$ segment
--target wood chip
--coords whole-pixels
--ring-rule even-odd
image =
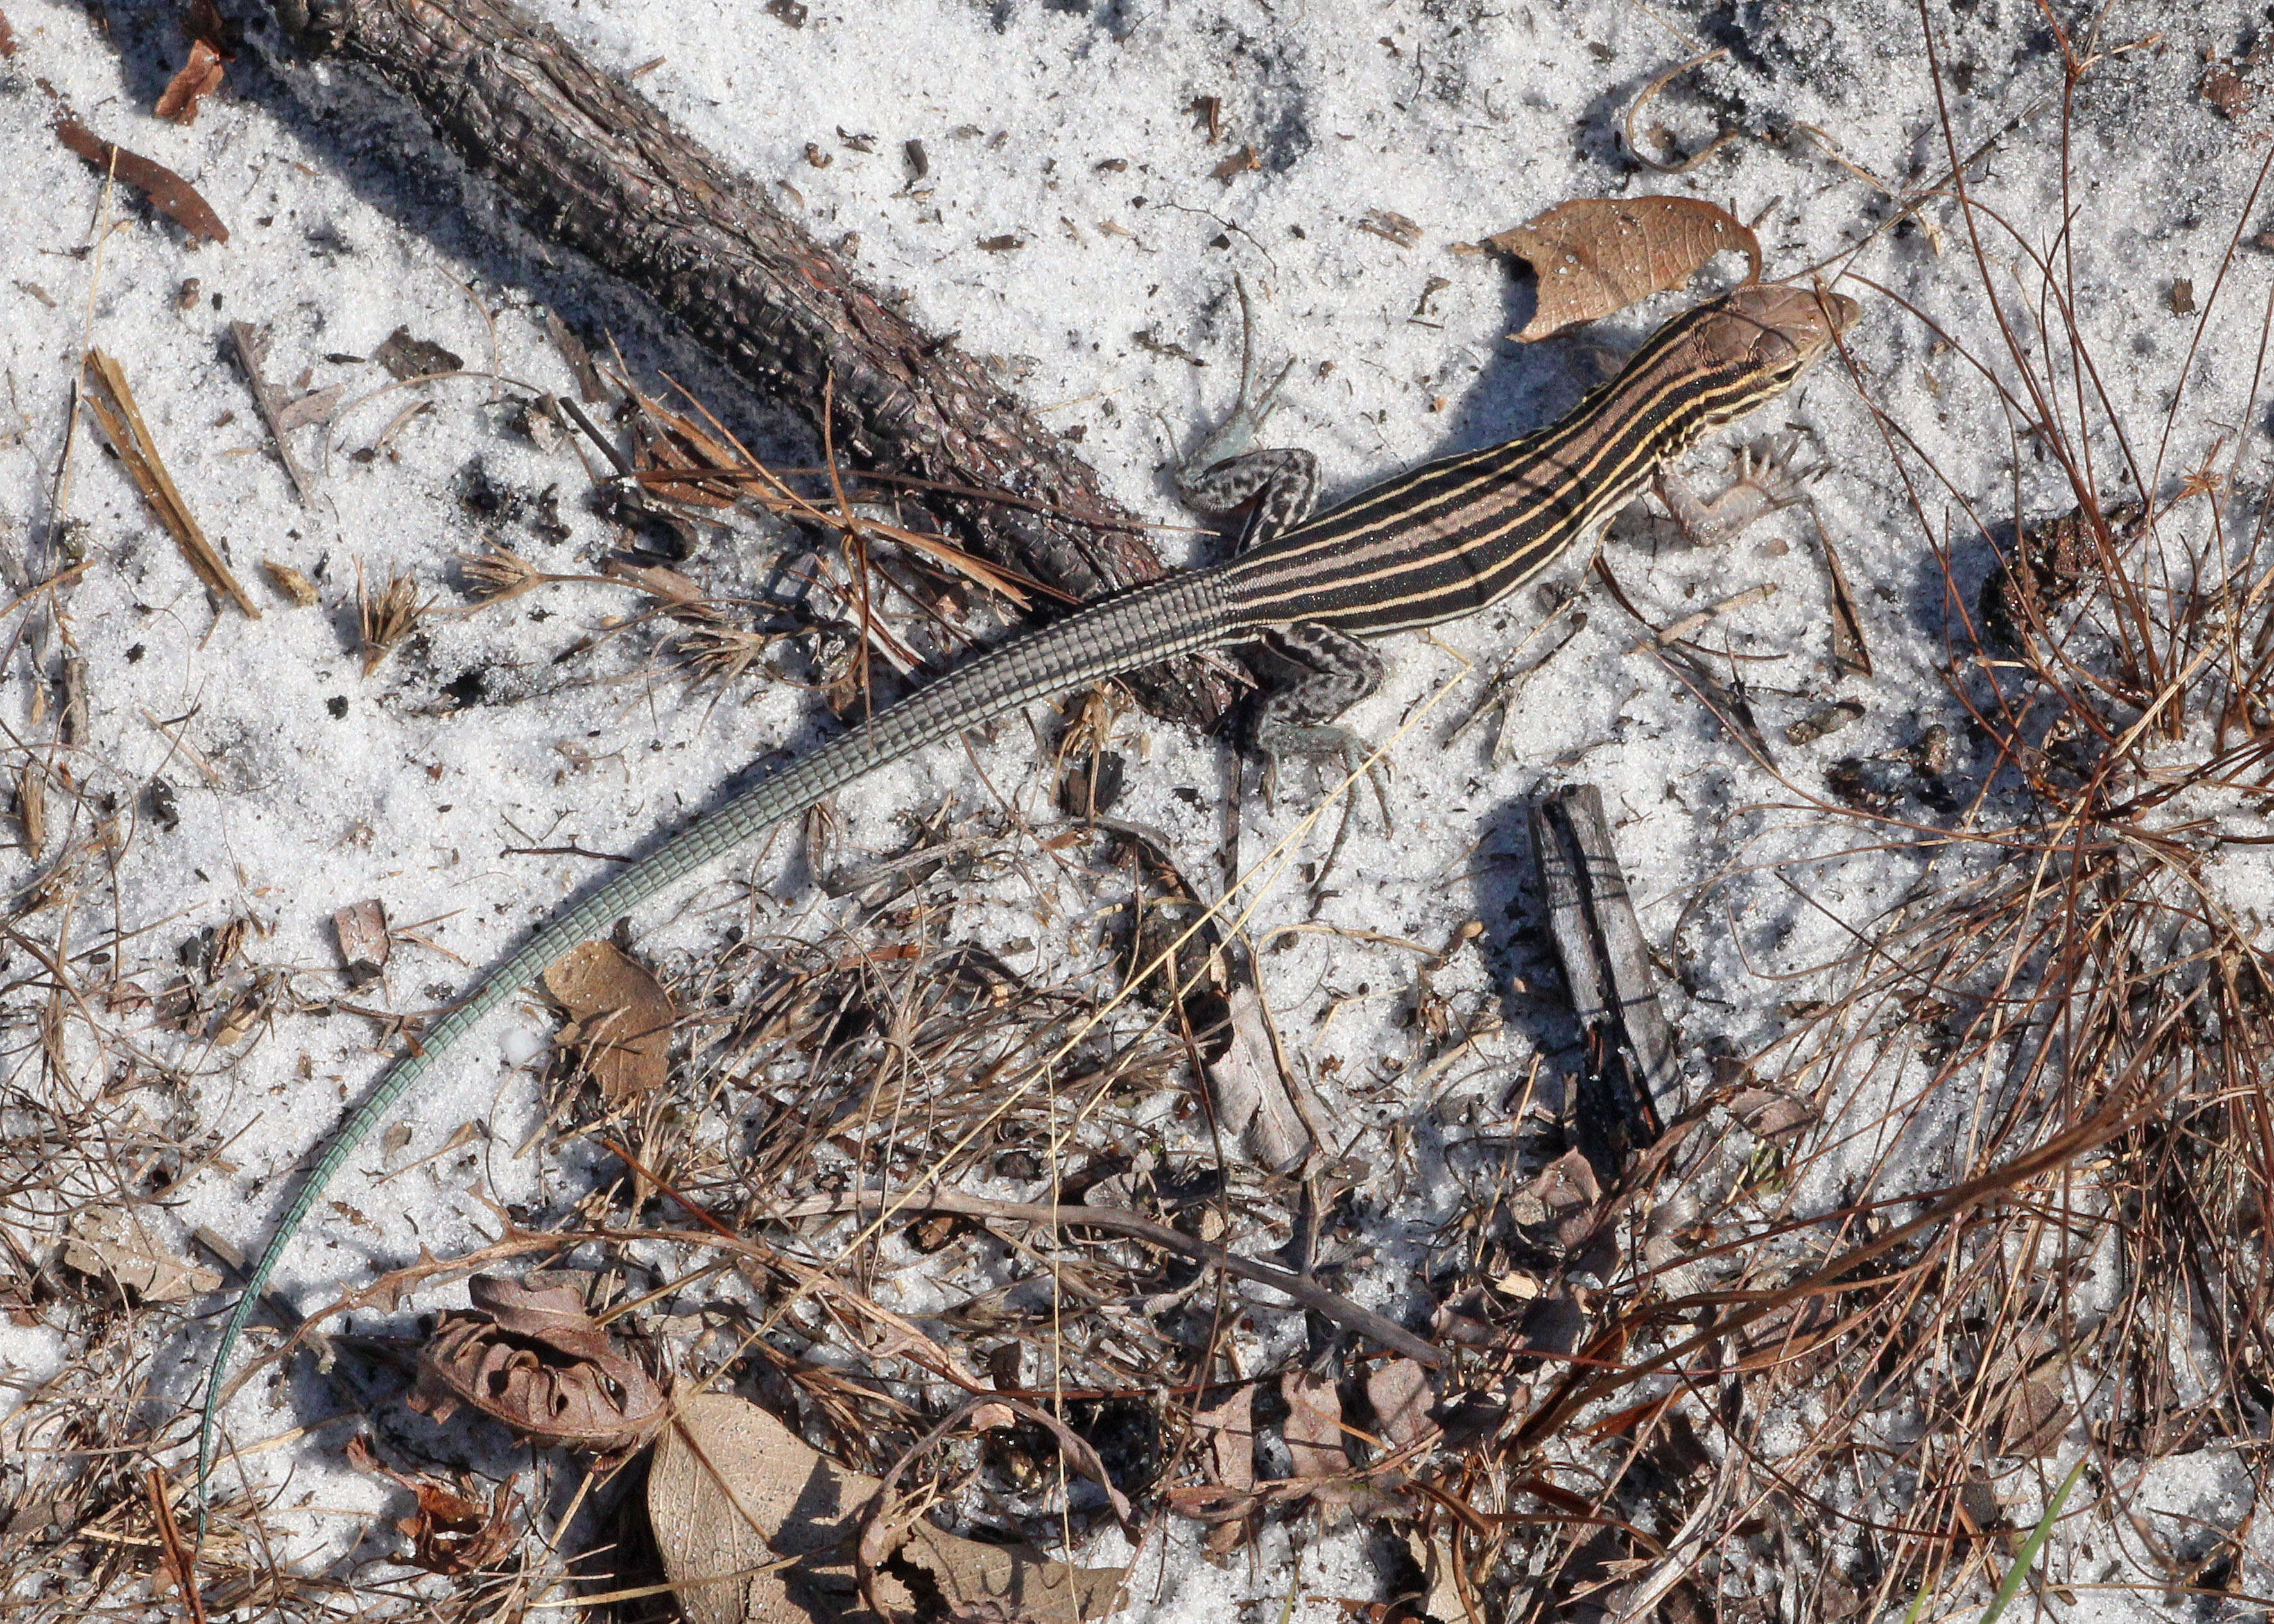
[[[185,126],[194,123],[202,99],[221,88],[225,72],[225,59],[213,42],[201,38],[192,41],[190,54],[184,66],[174,75],[154,109],[157,117]]]
[[[273,558],[263,558],[262,568],[275,589],[299,607],[313,607],[319,603],[319,594],[312,582],[297,568]]]
[[[379,976],[391,955],[391,940],[383,904],[377,899],[366,899],[335,911],[332,917],[341,957],[349,974],[350,984],[359,986]]]
[[[17,47],[16,40],[6,20],[4,14],[0,14],[0,58],[11,57],[15,54]]]
[[[1253,146],[1244,145],[1220,161],[1210,171],[1211,177],[1228,186],[1238,175],[1261,169],[1262,165]]]
[[[407,327],[399,327],[375,350],[371,357],[400,382],[463,371],[464,364],[461,357],[433,342],[412,338]]]
[[[1537,274],[1539,304],[1533,318],[1516,337],[1521,342],[1535,342],[1567,327],[1620,311],[1654,293],[1683,285],[1720,251],[1741,252],[1748,260],[1747,282],[1759,280],[1761,252],[1753,233],[1720,206],[1697,199],[1653,196],[1630,199],[1579,199],[1558,205],[1522,225],[1485,239],[1487,246],[1527,260]]]
[[[1402,248],[1412,248],[1421,241],[1424,232],[1419,223],[1394,211],[1380,208],[1370,210],[1356,222],[1359,229],[1384,238]]]
[[[1586,785],[1568,787],[1533,802],[1531,829],[1548,929],[1585,1044],[1586,1056],[1575,1108],[1575,1136],[1605,1183],[1664,1132],[1659,1102],[1672,1100],[1679,1079],[1672,1034],[1658,1000],[1656,983],[1598,788]]]
[[[153,207],[187,233],[193,243],[201,239],[225,244],[230,235],[213,209],[185,179],[165,167],[102,139],[68,114],[59,115],[54,125],[58,139],[102,175],[111,176],[144,195]]]
[[[250,619],[260,619],[260,612],[208,542],[167,472],[119,365],[102,351],[90,350],[85,357],[89,383],[83,397],[125,470],[200,580],[214,591],[230,598]]]
[[[614,1105],[636,1098],[659,1085],[667,1075],[669,1046],[676,1012],[671,999],[651,974],[607,942],[581,943],[547,968],[543,978],[546,989],[571,1017],[572,1025],[561,1034],[561,1041],[581,1050],[581,1063],[599,1082],[604,1100]]]

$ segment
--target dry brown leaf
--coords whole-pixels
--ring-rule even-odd
[[[1773,1142],[1798,1132],[1818,1119],[1817,1111],[1804,1101],[1781,1091],[1765,1087],[1750,1087],[1738,1091],[1728,1101],[1729,1109],[1759,1139]]]
[[[73,1219],[62,1256],[65,1265],[81,1273],[131,1290],[144,1303],[181,1302],[220,1288],[220,1274],[181,1261],[179,1247],[165,1245],[145,1229],[132,1213],[117,1206],[86,1208]]]
[[[1426,1370],[1417,1360],[1398,1357],[1368,1373],[1365,1384],[1367,1399],[1375,1417],[1374,1432],[1391,1448],[1403,1448],[1416,1443],[1436,1428],[1428,1413],[1434,1401]]]
[[[876,1615],[860,1604],[851,1553],[861,1513],[878,1494],[880,1480],[840,1468],[812,1449],[765,1410],[732,1395],[698,1394],[684,1397],[656,1447],[648,1482],[648,1510],[659,1551],[687,1624],[810,1624],[817,1617],[877,1624]],[[927,1570],[948,1619],[1070,1624],[1113,1612],[1126,1569],[1077,1569],[1049,1560],[1028,1545],[980,1545],[919,1522],[889,1532],[899,1551],[885,1553],[896,1570],[912,1563]],[[893,1572],[878,1575],[879,1598],[898,1615],[915,1615],[917,1598]]]
[[[546,989],[571,1017],[572,1026],[561,1034],[561,1041],[581,1049],[581,1063],[599,1082],[603,1098],[612,1105],[633,1099],[659,1085],[667,1075],[669,1043],[677,1012],[668,995],[651,974],[609,943],[584,942],[555,961],[543,974]]]
[[[1300,1372],[1289,1372],[1281,1377],[1281,1392],[1290,1411],[1282,1429],[1291,1458],[1292,1477],[1304,1479],[1344,1478],[1350,1474],[1350,1460],[1344,1446],[1341,1402],[1333,1380]]]
[[[1487,246],[1527,260],[1538,276],[1538,307],[1532,319],[1517,336],[1521,342],[1535,342],[1569,326],[1620,311],[1656,292],[1681,286],[1721,250],[1733,250],[1746,255],[1749,282],[1758,281],[1762,268],[1759,244],[1751,231],[1719,206],[1697,199],[1653,196],[1630,199],[1578,199],[1558,205],[1522,225],[1485,239]]]
[[[1252,1488],[1254,1484],[1253,1405],[1255,1389],[1254,1384],[1243,1384],[1213,1407],[1196,1410],[1192,1418],[1195,1434],[1209,1445],[1209,1481],[1215,1485],[1243,1491]]]
[[[1256,1162],[1275,1171],[1291,1171],[1315,1147],[1276,1063],[1261,1002],[1253,989],[1241,984],[1227,1000],[1231,1023],[1231,1040],[1222,1054],[1207,1066],[1207,1079],[1219,1124],[1227,1131],[1239,1130],[1243,1147]]]
[[[1526,1190],[1540,1201],[1546,1221],[1554,1224],[1558,1244],[1567,1252],[1580,1245],[1593,1230],[1602,1192],[1591,1164],[1581,1152],[1574,1148],[1547,1166]]]
[[[461,1403],[471,1407],[543,1447],[562,1446],[620,1455],[642,1446],[665,1421],[667,1402],[659,1386],[635,1360],[616,1350],[604,1327],[587,1313],[577,1289],[540,1274],[523,1281],[476,1274],[468,1282],[473,1307],[445,1314],[419,1352],[418,1385],[410,1402],[438,1423],[446,1422]]]
[[[224,80],[225,58],[213,42],[200,37],[192,41],[189,56],[184,66],[174,75],[154,107],[157,117],[185,126],[194,122],[202,99],[218,90]]]
[[[4,15],[0,15],[0,58],[12,56],[17,49],[15,38]]]
[[[332,916],[341,955],[351,984],[359,986],[380,974],[391,954],[391,940],[383,904],[377,899],[367,899],[337,910]]]
[[[54,126],[59,140],[102,175],[110,176],[143,194],[158,212],[182,228],[194,242],[201,238],[225,244],[230,236],[215,211],[188,182],[169,169],[102,139],[68,114],[59,115]]]

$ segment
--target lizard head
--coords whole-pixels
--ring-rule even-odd
[[[1732,367],[1758,380],[1761,399],[1781,390],[1824,355],[1862,313],[1856,301],[1827,289],[1794,284],[1757,284],[1741,287],[1698,308],[1694,336],[1705,367],[1716,373]]]

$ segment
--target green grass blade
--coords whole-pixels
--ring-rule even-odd
[[[2067,1475],[2052,1498],[2044,1512],[2017,1555],[2014,1564],[1978,1624],[1994,1624],[2022,1585],[2059,1515],[2066,1500],[2084,1471],[2087,1462],[2082,1458]]]

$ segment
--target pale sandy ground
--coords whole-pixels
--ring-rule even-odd
[[[442,620],[368,682],[352,653],[355,578],[400,571],[457,603],[453,557],[492,535],[458,499],[469,463],[524,492],[559,484],[568,540],[501,534],[548,568],[578,568],[609,543],[576,459],[513,435],[482,381],[449,383],[376,461],[354,462],[406,402],[363,357],[399,326],[514,379],[562,391],[570,380],[539,325],[547,302],[623,332],[631,357],[727,402],[735,387],[464,197],[418,128],[338,68],[240,69],[192,129],[147,116],[178,46],[169,11],[4,0],[19,49],[0,69],[0,544],[43,578],[71,376],[83,344],[121,358],[177,480],[266,611],[257,624],[212,605],[112,462],[80,443],[66,501],[97,561],[67,599],[89,701],[81,779],[127,804],[158,774],[178,796],[178,827],[137,820],[117,865],[117,918],[157,981],[180,940],[232,916],[256,921],[266,963],[331,970],[333,909],[378,895],[398,922],[448,916],[390,974],[399,1005],[437,1002],[591,873],[574,858],[501,856],[508,845],[633,848],[764,751],[808,737],[808,695],[764,685],[715,704],[635,654],[556,670],[552,657],[629,602],[605,590]],[[1613,4],[815,1],[800,27],[742,0],[543,0],[541,13],[748,172],[937,329],[992,357],[1141,514],[1179,520],[1162,467],[1229,402],[1239,344],[1233,274],[1256,290],[1262,350],[1299,362],[1272,437],[1316,451],[1333,492],[1544,420],[1572,402],[1600,362],[1580,342],[1510,343],[1530,304],[1502,260],[1450,251],[1568,197],[1660,189],[1719,198],[1759,225],[1773,275],[1826,259],[1868,229],[1874,193],[1824,151],[1897,183],[1941,162],[1915,12],[1881,0],[1706,7],[1707,25],[1741,19],[1748,49],[1696,77],[1756,131],[1691,176],[1659,182],[1617,158],[1615,119],[1647,79],[1692,53],[1697,9]],[[1432,943],[1482,914],[1491,951],[1457,958],[1439,989],[1511,1021],[1457,1096],[1494,1100],[1543,1029],[1507,980],[1541,963],[1508,923],[1526,795],[1580,777],[1602,785],[1649,930],[1669,932],[1685,894],[1752,826],[1729,816],[1774,789],[1633,639],[1632,625],[1593,587],[1589,627],[1529,689],[1504,765],[1441,740],[1487,667],[1533,618],[1531,600],[1395,650],[1390,683],[1352,719],[1383,736],[1446,683],[1468,683],[1398,746],[1395,838],[1362,824],[1321,919]],[[1837,741],[1788,751],[1787,770],[1907,741],[1941,700],[1942,592],[1852,386],[1827,366],[1775,410],[1830,466],[1818,503],[1857,590],[1876,675],[1834,683],[1820,566],[1789,516],[1718,551],[1618,552],[1626,589],[1662,622],[1764,582],[1778,592],[1729,619],[1731,647],[1783,658],[1748,670],[1771,734],[1836,691],[1869,709]],[[2255,6],[2118,5],[2110,39],[2166,30],[2167,44],[2104,67],[2080,112],[2077,251],[2110,386],[2144,424],[2158,421],[2194,328],[2169,308],[2175,277],[2208,290],[2269,135],[2263,108],[2230,122],[2193,94],[2203,48],[2238,49]],[[335,1192],[367,1221],[309,1233],[283,1280],[308,1296],[363,1264],[464,1243],[488,1218],[469,1192],[526,1200],[535,1021],[483,1039],[416,1104],[410,1146],[363,1169],[418,1159],[478,1117],[490,1146],[380,1187],[354,1171]],[[166,1221],[256,1240],[286,1170],[375,1070],[368,1027],[279,1016],[240,1050],[175,1054],[199,1086],[153,1110],[190,1111],[230,1137],[230,1162],[179,1191]],[[2053,234],[2059,74],[2031,4],[1931,6],[1971,86],[1951,108],[1967,144],[2022,117],[1983,184],[2028,232]],[[1790,989],[1756,973],[1834,946],[1826,921],[1767,888],[1736,893],[1744,921],[1684,939],[1707,998],[1672,1000],[1690,1048],[1766,1040]],[[1961,490],[2007,481],[2007,432],[1913,320],[1854,285],[1869,307],[1856,354]],[[46,82],[100,130],[192,177],[235,234],[197,252],[133,214],[90,254],[103,207],[97,178],[54,145]],[[232,318],[271,327],[277,379],[348,386],[318,504],[297,505],[218,341]],[[2238,425],[2271,260],[2248,252],[2195,365],[2172,465],[2239,427],[2263,455],[2263,418]],[[1210,861],[1231,768],[1219,744],[1156,726],[1126,809]],[[309,1502],[290,1560],[318,1563],[398,1495],[340,1464],[334,1433],[266,1462]],[[1939,259],[1918,231],[1873,243],[1856,264],[1979,344],[1991,331],[1946,210]],[[1286,1596],[1285,1545],[1254,1567],[1147,1553],[1138,1610],[1188,1620]],[[1350,943],[1316,936],[1268,962],[1279,1018],[1300,1032],[1331,999],[1403,974]],[[847,808],[853,841],[891,848],[898,815],[969,784],[960,756],[896,767]],[[2233,1473],[2200,1458],[2162,1464],[2143,1500],[2170,1515],[2233,1520]],[[1296,1617],[1341,1617],[1329,1596],[1368,1593],[1359,1539],[1307,1545]],[[1358,1074],[1404,1044],[1386,1006],[1358,1002],[1309,1052]],[[689,569],[722,591],[762,583],[773,540],[747,522],[713,537]],[[34,1381],[71,1352],[39,1325],[0,1325],[0,1372]],[[51,641],[11,643],[5,722],[25,731]],[[1007,727],[985,756],[994,780],[1044,806],[1026,730]],[[659,953],[703,943],[699,888],[641,921]],[[1814,900],[1859,915],[1908,876],[1847,868]],[[193,1333],[160,1365],[162,1395],[186,1400],[207,1343]],[[312,576],[322,606],[295,608],[259,578],[266,557]],[[249,1436],[289,1425],[265,1388],[240,1397],[230,1422]],[[763,405],[737,418],[783,455],[815,454]],[[38,1086],[25,1007],[11,1006],[10,1065]],[[2130,1618],[2170,1609],[2087,1594],[2077,1615]],[[1617,345],[1675,308],[1668,297],[1608,325]],[[1410,248],[1362,228],[1378,209],[1419,226]],[[1666,116],[1694,144],[1711,115],[1677,97]],[[1008,937],[1020,923],[975,901],[968,929]],[[2263,876],[2226,881],[2238,906],[2265,909]],[[791,928],[810,898],[781,884],[772,922]],[[1259,166],[1219,181],[1211,171],[1245,146]],[[1218,144],[1188,109],[1220,97]],[[1254,809],[1251,850],[1288,824]]]

